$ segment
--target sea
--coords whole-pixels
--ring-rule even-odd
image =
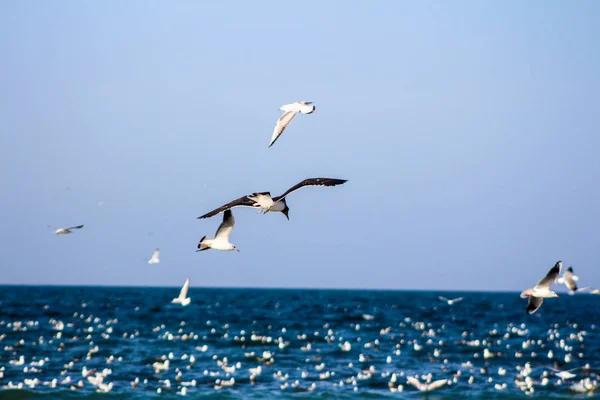
[[[600,369],[600,296],[583,294],[547,299],[534,315],[525,314],[526,301],[516,293],[498,293],[415,291],[195,288],[189,289],[190,305],[183,307],[170,301],[179,294],[179,288],[71,287],[0,286],[0,399],[179,399],[183,397],[202,399],[377,399],[396,398],[419,399],[507,399],[534,398],[549,399],[600,398],[599,377]],[[463,299],[450,305],[438,297]],[[573,376],[563,377],[556,374],[569,369]]]

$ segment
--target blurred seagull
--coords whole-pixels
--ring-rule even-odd
[[[284,111],[284,114],[279,118],[275,127],[273,133],[269,146],[270,148],[272,146],[284,131],[294,118],[298,112],[305,114],[310,114],[315,111],[315,107],[312,102],[302,101],[298,101],[291,104],[284,105],[279,108],[279,110]]]
[[[300,182],[289,189],[281,195],[272,198],[270,192],[262,192],[240,197],[210,212],[199,217],[199,219],[212,217],[222,212],[232,208],[241,206],[259,208],[259,213],[276,212],[282,212],[289,221],[289,208],[286,202],[286,197],[295,191],[307,186],[336,186],[347,182],[347,180],[330,178],[309,178]]]
[[[189,277],[188,277],[185,282],[182,288],[178,297],[173,299],[171,303],[180,304],[183,306],[187,306],[191,302],[191,298],[187,297],[188,289],[189,289],[190,281]]]
[[[416,377],[407,377],[407,382],[415,387],[420,391],[425,392],[429,392],[439,388],[447,384],[448,381],[446,379],[423,383],[418,380]]]
[[[448,299],[442,296],[438,296],[439,300],[446,302],[448,305],[452,305],[455,303],[459,302],[463,300],[463,297],[456,298],[454,299]]]
[[[552,283],[556,281],[560,273],[562,266],[562,262],[558,261],[549,271],[546,276],[539,281],[534,288],[525,289],[521,294],[521,298],[529,297],[528,305],[526,309],[527,313],[532,314],[542,305],[544,298],[559,297],[558,294],[550,289]]]
[[[50,228],[55,230],[55,234],[71,234],[73,229],[80,229],[84,227],[84,225],[77,225],[79,226],[74,226],[66,228],[56,228],[51,226],[47,226]]]
[[[557,281],[557,283],[561,284],[565,284],[565,285],[568,289],[572,291],[576,291],[578,290],[576,282],[579,278],[574,273],[572,266],[570,266],[564,273],[562,277],[560,277]]]
[[[148,264],[153,264],[160,263],[159,254],[160,254],[160,250],[157,248],[153,253],[152,257],[148,260]]]
[[[229,237],[233,229],[235,222],[232,212],[229,209],[224,212],[223,221],[217,229],[214,239],[208,239],[205,235],[199,242],[197,251],[202,251],[211,248],[216,250],[229,251],[236,250],[234,251],[239,251],[234,245],[229,242]]]

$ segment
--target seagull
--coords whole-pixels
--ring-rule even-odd
[[[160,263],[159,254],[160,254],[160,250],[157,248],[154,252],[151,258],[148,262],[148,264],[153,264]]]
[[[576,282],[579,278],[575,275],[574,274],[572,266],[570,266],[564,274],[557,281],[557,283],[561,284],[565,284],[565,285],[568,289],[572,291],[576,291],[578,290]]]
[[[208,239],[205,235],[199,242],[197,251],[202,251],[211,248],[216,250],[229,251],[234,250],[240,252],[234,245],[229,242],[229,237],[234,226],[235,220],[232,214],[231,210],[227,209],[224,214],[223,221],[217,229],[214,239]]]
[[[526,309],[527,313],[532,314],[542,305],[544,298],[559,297],[557,293],[551,290],[550,287],[557,279],[560,274],[562,266],[562,262],[558,261],[549,271],[546,276],[539,281],[534,288],[525,289],[521,294],[521,298],[529,297],[528,305]]]
[[[182,288],[178,297],[173,299],[171,303],[180,304],[183,306],[187,306],[191,302],[191,298],[187,297],[188,289],[189,289],[190,281],[189,277],[188,277],[185,282]]]
[[[284,131],[294,118],[298,112],[305,114],[310,114],[315,111],[315,107],[312,102],[302,101],[298,101],[291,104],[283,105],[278,109],[286,112],[279,118],[275,127],[273,133],[269,146],[270,148]]]
[[[454,299],[448,299],[444,297],[440,296],[438,296],[439,300],[446,302],[447,302],[448,305],[452,305],[455,303],[459,302],[463,300],[463,297],[456,298]]]
[[[208,218],[235,207],[241,206],[259,208],[259,213],[264,214],[268,212],[282,212],[289,221],[289,208],[286,202],[286,197],[293,192],[307,186],[333,186],[340,185],[348,181],[347,180],[331,178],[308,178],[295,185],[279,196],[271,197],[270,192],[261,192],[241,197],[226,204],[210,212],[199,217],[199,219]]]
[[[574,378],[577,376],[575,374],[571,373],[571,371],[575,371],[580,369],[582,368],[576,368],[568,370],[563,371],[550,367],[549,367],[553,372],[554,374],[563,380],[566,380]]]
[[[407,382],[415,387],[420,391],[425,392],[429,392],[439,388],[447,384],[448,381],[445,379],[441,380],[437,380],[432,382],[421,383],[416,377],[407,377]]]
[[[84,227],[84,225],[77,225],[79,226],[75,226],[64,228],[56,228],[49,226],[48,227],[55,230],[55,234],[68,234],[72,233],[72,230],[75,229],[80,229]]]

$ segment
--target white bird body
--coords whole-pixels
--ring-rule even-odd
[[[52,229],[55,229],[55,234],[71,234],[73,229],[80,229],[84,227],[84,225],[77,225],[79,226],[66,227],[58,228],[54,228],[50,226],[48,226]]]
[[[182,288],[178,297],[173,299],[171,303],[177,304],[181,304],[182,306],[186,306],[191,303],[191,298],[187,297],[188,289],[189,289],[190,281],[189,277],[188,277],[185,282]]]
[[[231,210],[226,210],[223,217],[223,221],[217,229],[214,240],[205,236],[199,242],[197,251],[201,251],[209,249],[212,249],[224,251],[239,251],[236,246],[229,242],[229,237],[235,224],[235,220],[232,214]]]
[[[306,114],[310,114],[315,111],[315,107],[312,102],[302,101],[298,101],[293,103],[282,106],[278,109],[285,112],[278,120],[274,129],[272,137],[269,146],[270,148],[281,135],[291,122],[298,113]]]
[[[160,250],[157,248],[154,252],[151,258],[148,262],[148,264],[153,264],[160,263],[159,254],[160,254]]]

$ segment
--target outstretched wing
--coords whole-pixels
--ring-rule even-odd
[[[153,253],[152,257],[151,258],[148,262],[150,264],[158,263],[160,262],[159,258],[160,250],[157,248]]]
[[[306,186],[333,186],[340,185],[348,181],[343,179],[325,178],[310,178],[302,181],[292,187],[280,196],[273,198],[273,201],[277,201],[282,199],[291,193],[302,188]]]
[[[452,300],[454,303],[459,302],[463,300],[463,297],[458,297],[460,298],[456,298]]]
[[[427,391],[432,391],[441,387],[447,384],[448,381],[445,379],[441,380],[439,380],[432,382],[431,383],[427,385]]]
[[[297,111],[287,111],[279,118],[274,129],[272,137],[269,146],[270,147],[272,146],[284,131],[294,118],[297,114]]]
[[[576,277],[573,272],[573,268],[569,267],[565,273],[563,275],[564,284],[566,285],[568,289],[572,291],[576,291],[577,290]]]
[[[257,206],[255,201],[251,199],[247,196],[243,196],[226,204],[210,212],[198,217],[198,219],[202,219],[212,217],[224,211],[229,210],[232,208],[241,206],[248,207],[255,207]]]
[[[562,266],[562,262],[558,261],[555,265],[555,266],[551,268],[544,278],[543,278],[537,283],[536,288],[544,288],[549,289],[552,283],[555,282],[560,274],[560,271]]]
[[[84,227],[84,225],[80,225],[76,226],[65,228],[70,230],[73,229],[80,229]]]
[[[450,301],[448,299],[442,296],[438,296],[438,299],[442,301],[446,302]]]
[[[528,314],[532,314],[541,306],[543,302],[543,298],[539,298],[531,296],[530,295],[529,300],[527,306],[526,311]]]
[[[408,377],[407,378],[407,382],[412,385],[419,390],[423,391],[423,384],[417,379],[411,376],[410,376]]]
[[[231,210],[226,210],[224,214],[223,221],[217,230],[215,236],[215,240],[221,240],[228,241],[229,236],[235,224],[235,220],[232,214]]]
[[[179,298],[183,298],[182,299],[187,297],[187,295],[190,283],[190,279],[188,278],[187,278],[180,292],[179,297]]]

